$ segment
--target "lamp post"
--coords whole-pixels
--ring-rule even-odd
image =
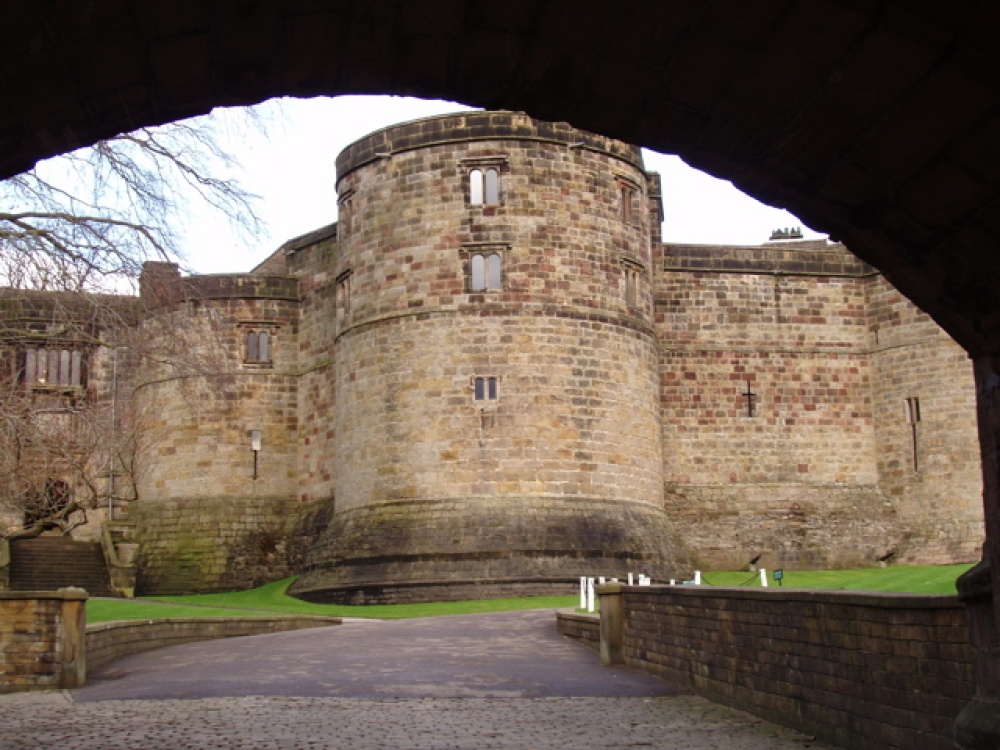
[[[258,477],[258,458],[261,447],[261,430],[250,430],[251,447],[253,452],[253,473],[252,477],[255,481]]]

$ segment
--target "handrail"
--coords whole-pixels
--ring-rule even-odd
[[[104,521],[101,525],[101,545],[105,560],[111,587],[118,594],[126,598],[134,597],[135,582],[136,576],[135,564],[122,562],[119,557],[116,544],[112,535],[111,522]]]

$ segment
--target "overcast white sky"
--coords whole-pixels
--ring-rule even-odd
[[[250,191],[262,196],[260,212],[267,223],[267,236],[251,248],[231,235],[224,221],[195,215],[187,229],[184,251],[189,265],[201,273],[245,272],[287,240],[336,220],[335,159],[342,148],[376,129],[414,119],[466,109],[456,103],[384,96],[351,97],[282,100],[266,136],[244,130],[231,133],[232,152],[242,165],[241,181]],[[758,244],[766,241],[773,229],[801,225],[806,237],[820,237],[786,211],[764,206],[727,183],[692,169],[677,157],[644,151],[646,169],[661,173],[664,196],[663,238],[668,241],[698,243]]]

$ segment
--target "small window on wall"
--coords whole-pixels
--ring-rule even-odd
[[[469,173],[469,199],[471,205],[498,205],[500,201],[500,177],[499,170],[494,167],[472,169]]]
[[[465,278],[465,289],[469,293],[503,291],[505,282],[504,275],[504,268],[505,256],[510,247],[503,245],[472,243],[460,248],[460,256]]]
[[[921,409],[919,397],[907,397],[905,401],[907,423],[909,424],[910,430],[910,446],[913,469],[916,473],[920,471],[920,456],[919,425],[921,421]]]
[[[474,390],[474,401],[480,404],[484,404],[498,401],[498,377],[476,377],[473,382]]]
[[[642,266],[635,262],[629,259],[623,258],[621,262],[624,287],[624,295],[626,303],[631,306],[635,306],[638,304],[640,283],[643,270]]]
[[[271,363],[271,337],[268,331],[251,329],[245,332],[245,362],[252,364],[267,364]]]
[[[494,291],[502,289],[502,256],[498,253],[492,253],[486,254],[476,253],[470,256],[470,290],[475,291]]]
[[[338,203],[338,237],[343,238],[349,235],[351,231],[353,222],[353,205],[352,197],[355,191],[351,190],[340,196]]]
[[[624,178],[619,177],[616,180],[618,188],[619,212],[620,218],[624,223],[631,224],[637,216],[635,204],[635,199],[639,191],[638,186]]]
[[[351,300],[352,272],[349,270],[342,273],[337,277],[336,285],[336,307],[337,323],[339,327],[345,325],[349,322],[351,310]]]
[[[24,351],[23,366],[21,372],[23,383],[29,387],[77,387],[85,385],[85,359],[82,351],[74,349],[46,348],[29,348]]]

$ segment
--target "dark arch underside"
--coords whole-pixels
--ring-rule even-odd
[[[891,281],[932,315],[973,354],[998,349],[998,180],[1000,55],[993,31],[1000,27],[1000,6],[994,2],[930,3],[767,0],[612,2],[562,0],[483,3],[466,0],[363,0],[329,3],[304,0],[183,0],[169,3],[95,0],[86,3],[20,2],[6,10],[0,68],[0,174],[9,175],[30,167],[36,160],[121,131],[205,112],[215,106],[255,103],[280,94],[301,97],[355,93],[393,93],[455,100],[483,107],[517,109],[683,156],[690,163],[731,181],[766,202],[788,207],[811,226],[826,230],[883,271]]]

